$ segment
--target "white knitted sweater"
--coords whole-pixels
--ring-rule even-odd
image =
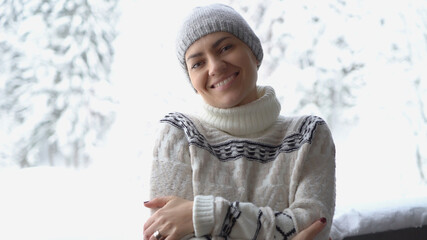
[[[203,114],[196,116],[172,113],[165,117],[155,146],[151,182],[151,197],[174,195],[194,201],[193,216],[195,232],[192,239],[289,239],[321,217],[327,217],[328,225],[316,239],[328,239],[335,205],[335,149],[330,131],[322,119],[314,116],[292,117],[279,117],[280,105],[271,87],[258,87],[259,99],[246,105],[229,109],[220,109],[205,105]]]

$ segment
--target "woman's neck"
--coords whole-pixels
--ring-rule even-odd
[[[280,113],[281,106],[277,99],[273,88],[266,86],[258,86],[257,89],[258,99],[245,105],[226,109],[216,108],[205,103],[200,117],[204,121],[213,126],[232,135],[241,136],[255,133],[265,129],[275,122]]]

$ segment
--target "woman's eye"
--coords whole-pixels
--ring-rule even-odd
[[[228,45],[224,46],[221,50],[221,52],[224,52],[232,48],[232,45]]]
[[[198,63],[193,64],[191,68],[194,69],[195,69],[201,66],[201,62],[196,62]]]

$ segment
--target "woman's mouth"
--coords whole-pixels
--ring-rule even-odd
[[[240,72],[237,72],[235,73],[229,77],[220,82],[215,84],[210,87],[212,88],[217,88],[223,86],[227,84],[236,77],[239,73]]]

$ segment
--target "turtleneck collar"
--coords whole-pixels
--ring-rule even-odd
[[[281,107],[273,88],[268,86],[257,86],[258,99],[245,105],[226,109],[216,108],[203,102],[203,107],[200,115],[200,119],[215,127],[232,135],[239,136],[251,134],[264,130],[276,121],[280,113]]]

